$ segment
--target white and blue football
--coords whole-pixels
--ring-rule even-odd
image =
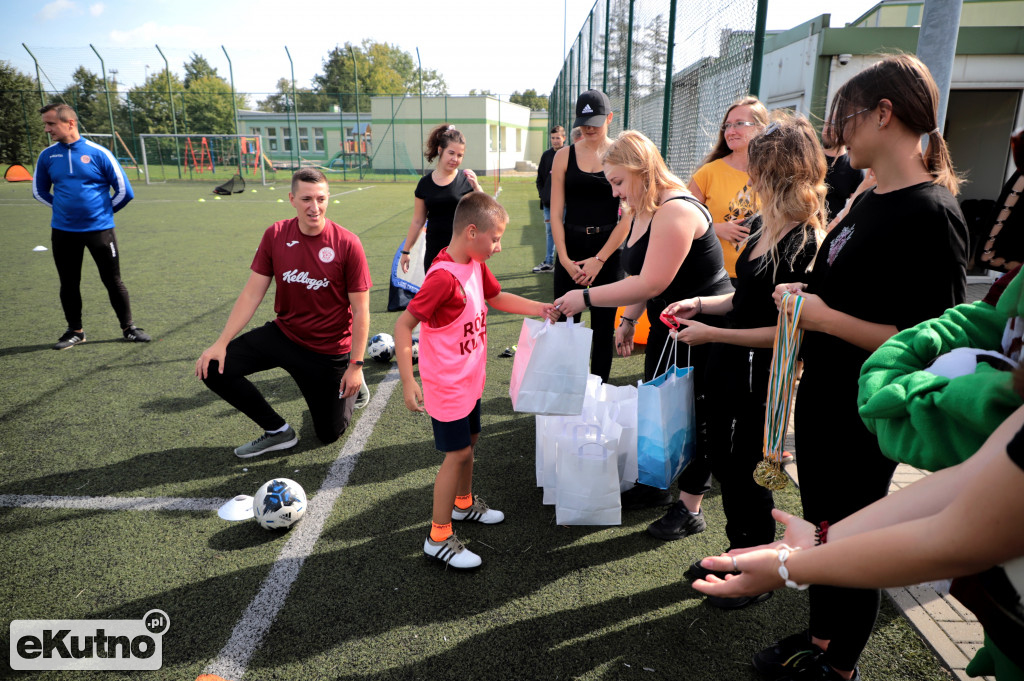
[[[259,488],[253,499],[253,505],[254,517],[261,527],[270,530],[290,528],[302,518],[306,510],[307,504],[306,494],[302,487],[295,481],[285,478],[277,478],[267,482]]]

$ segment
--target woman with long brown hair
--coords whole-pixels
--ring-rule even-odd
[[[795,404],[796,445],[804,519],[826,528],[886,495],[896,463],[882,455],[876,438],[858,416],[857,398],[860,369],[867,357],[896,332],[942,314],[949,307],[965,301],[968,232],[955,197],[959,182],[937,123],[938,90],[927,67],[913,55],[887,57],[858,74],[841,87],[832,102],[830,115],[837,144],[846,144],[852,168],[872,168],[878,184],[860,195],[824,240],[809,278],[802,283],[780,285],[774,294],[778,303],[786,291],[802,297],[800,327],[806,331],[801,350],[804,366]],[[856,664],[874,625],[881,595],[875,590],[811,586],[809,630],[788,637],[754,656],[754,666],[766,676],[786,679],[803,667],[800,679],[859,679]]]

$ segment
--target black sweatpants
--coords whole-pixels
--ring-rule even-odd
[[[340,398],[340,384],[349,363],[349,354],[333,356],[317,353],[296,344],[283,333],[274,322],[268,322],[263,326],[232,339],[227,348],[224,374],[219,374],[219,362],[210,362],[205,384],[218,395],[267,431],[280,429],[287,422],[267,402],[260,392],[246,377],[253,373],[280,367],[289,373],[296,382],[308,405],[317,438],[326,444],[336,441],[349,425],[354,407],[355,397]]]
[[[602,381],[608,382],[614,349],[614,327],[616,308],[610,307],[592,307],[590,311],[590,327],[593,331],[590,368],[590,372],[601,377]],[[565,231],[565,243],[567,255],[574,261],[579,262],[597,254],[607,241],[611,232],[587,235],[583,232],[567,227]],[[620,260],[620,251],[616,249],[607,260],[591,285],[598,286],[615,282],[623,278]],[[569,291],[586,287],[575,283],[556,257],[554,264],[553,282],[554,296],[557,299]],[[574,321],[580,322],[582,312],[574,317]]]
[[[56,229],[51,229],[51,246],[60,284],[60,299],[68,327],[74,330],[82,329],[82,301],[80,291],[81,273],[85,249],[88,249],[97,267],[102,282],[107,290],[109,299],[122,329],[130,326],[133,322],[128,292],[120,276],[119,259],[120,253],[113,228],[105,230],[82,232],[74,232]]]
[[[806,362],[795,404],[795,420],[797,463],[804,518],[813,523],[834,523],[886,496],[897,463],[881,454],[876,436],[870,433],[859,418],[856,405],[857,385],[855,377],[839,381],[824,367],[818,367]],[[810,634],[830,642],[825,658],[833,667],[844,670],[853,669],[873,629],[880,602],[880,590],[810,586]]]

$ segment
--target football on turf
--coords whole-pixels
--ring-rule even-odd
[[[373,360],[382,363],[389,363],[395,355],[395,343],[393,338],[390,334],[384,333],[374,335],[370,340],[368,347],[368,353]]]
[[[253,506],[254,516],[258,523],[265,529],[271,530],[280,529],[288,529],[302,518],[306,510],[307,500],[304,490],[297,482],[284,478],[277,478],[267,482],[259,488],[253,499]]]
[[[419,353],[419,344],[418,340],[414,339],[412,345],[411,349],[412,355],[412,362],[414,365],[418,363]]]

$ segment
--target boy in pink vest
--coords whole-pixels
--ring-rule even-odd
[[[498,282],[484,262],[501,250],[500,242],[509,218],[502,205],[484,192],[472,192],[462,197],[455,212],[452,241],[435,257],[421,288],[395,324],[396,353],[406,407],[413,412],[427,412],[431,417],[436,448],[446,454],[436,478],[433,496],[432,528],[423,546],[426,555],[461,570],[480,566],[482,558],[464,547],[452,530],[452,520],[467,520],[490,524],[501,523],[505,514],[488,507],[481,498],[472,494],[474,448],[480,433],[480,399],[484,388],[487,353],[486,330],[487,305],[514,314],[546,316],[554,306],[502,291]],[[419,366],[423,389],[415,381],[412,360],[412,330],[420,323]]]

